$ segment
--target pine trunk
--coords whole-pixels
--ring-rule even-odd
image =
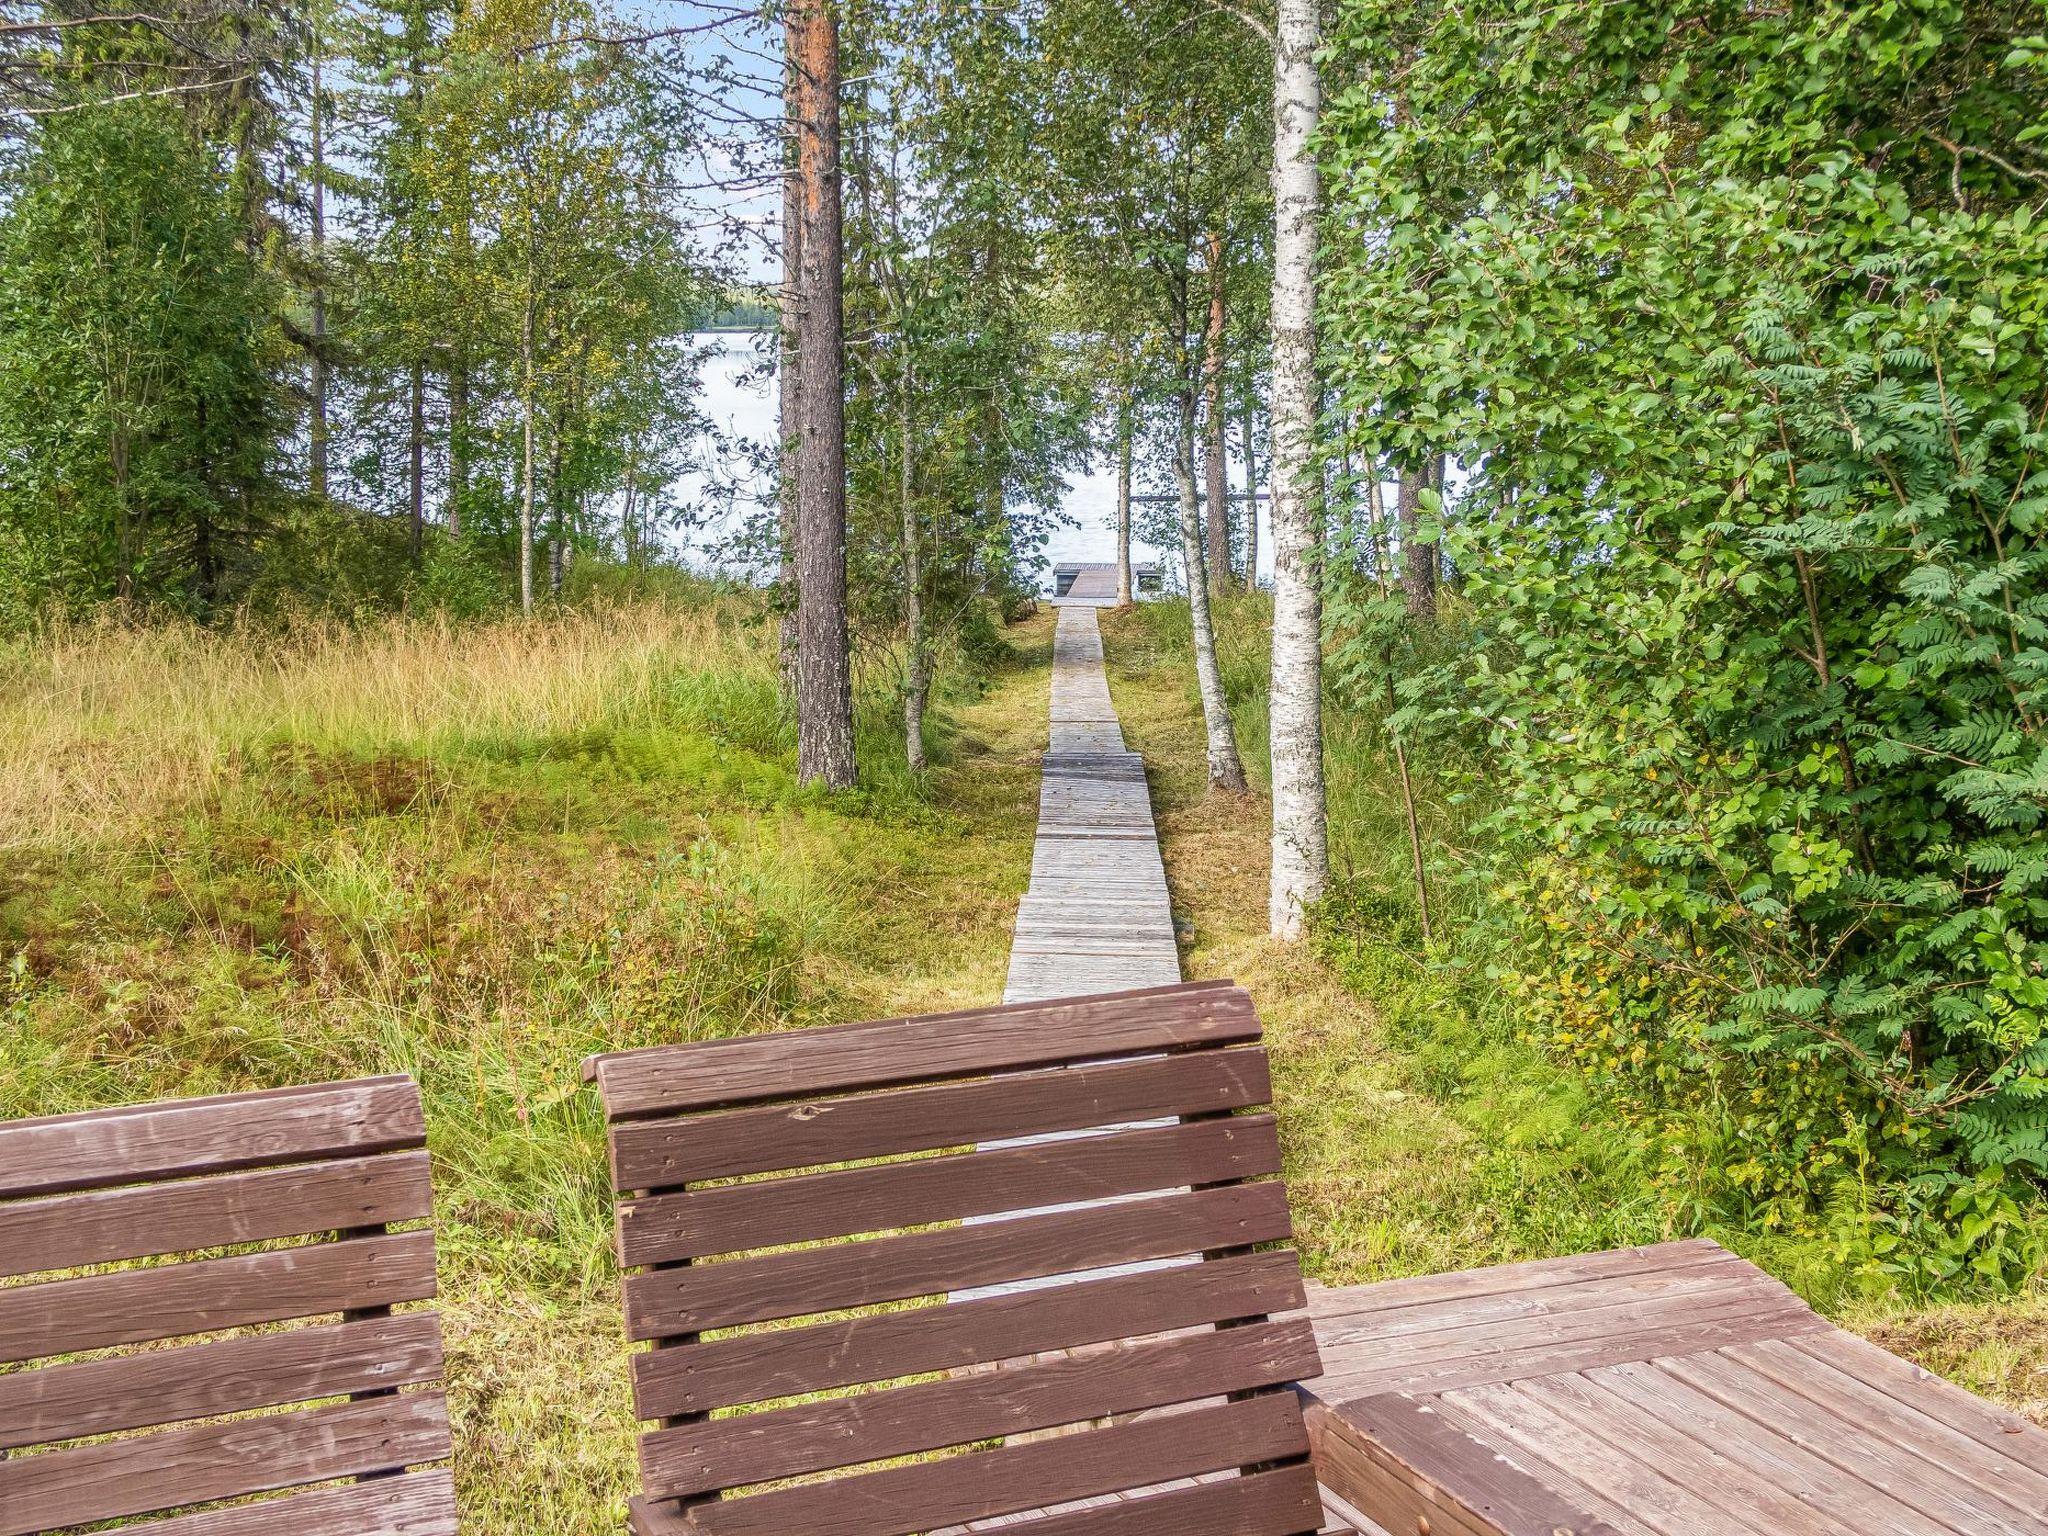
[[[799,337],[799,391],[797,684],[799,781],[838,789],[852,788],[856,777],[847,607],[843,349],[843,299],[838,28],[833,0],[800,0],[791,13],[798,70],[808,82],[799,141],[804,309]]]
[[[1274,937],[1292,941],[1302,934],[1306,910],[1328,887],[1328,863],[1321,706],[1321,499],[1312,459],[1320,393],[1315,370],[1314,300],[1320,185],[1310,144],[1320,110],[1320,87],[1315,60],[1320,18],[1317,0],[1277,0],[1274,60],[1275,234],[1271,316],[1273,347],[1271,518],[1275,565],[1270,701],[1270,745],[1273,809],[1269,926]]]
[[[1209,783],[1213,789],[1243,793],[1247,784],[1235,744],[1233,723],[1218,664],[1195,470],[1195,408],[1193,391],[1183,383],[1178,393],[1178,428],[1173,459],[1179,498],[1181,543],[1185,561],[1198,686],[1205,723]]]
[[[803,192],[797,169],[803,126],[808,117],[803,71],[797,55],[800,32],[793,19],[785,27],[784,136],[778,355],[778,567],[774,598],[779,617],[779,675],[785,699],[794,699],[797,661],[798,478],[801,432],[799,341],[802,309]]]
[[[320,30],[316,23],[312,36],[312,59],[310,128],[312,256],[314,280],[310,297],[310,376],[309,481],[313,495],[324,499],[328,493],[329,422],[328,411],[328,376],[325,356],[326,338],[324,151],[324,96]]]

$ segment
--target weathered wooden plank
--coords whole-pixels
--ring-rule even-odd
[[[17,1275],[423,1219],[433,1211],[429,1155],[421,1151],[261,1169],[168,1183],[128,1186],[0,1204],[0,1273]]]
[[[1326,1375],[1315,1384],[1318,1395],[1339,1402],[1395,1391],[1425,1393],[1644,1360],[1790,1336],[1830,1326],[1803,1307],[1758,1311],[1739,1298],[1688,1318],[1663,1319],[1652,1316],[1612,1332],[1601,1331],[1598,1313],[1580,1315],[1596,1321],[1574,1325],[1567,1336],[1524,1342],[1516,1340],[1513,1326],[1478,1347],[1407,1351],[1394,1358],[1357,1346],[1326,1359]]]
[[[1338,1493],[1399,1531],[1425,1519],[1437,1536],[1552,1536],[1561,1529],[1579,1536],[1641,1536],[1641,1532],[1620,1530],[1548,1486],[1527,1469],[1449,1420],[1427,1403],[1401,1394],[1389,1394],[1345,1406],[1341,1413],[1314,1402],[1307,1417],[1320,1478]]]
[[[1285,1190],[1279,1183],[1253,1183],[875,1240],[633,1275],[624,1284],[629,1339],[644,1340],[827,1312],[1103,1267],[1280,1241],[1292,1235]]]
[[[1960,1405],[1953,1400],[1961,1391],[1946,1384],[1917,1403],[1846,1372],[1812,1347],[1839,1343],[1824,1334],[1805,1338],[1740,1346],[1720,1352],[1756,1375],[1799,1396],[1811,1413],[1839,1419],[1905,1455],[1932,1457],[1972,1483],[1983,1495],[2025,1512],[2048,1511],[2048,1436],[2006,1411],[1972,1398]],[[1900,1376],[1897,1384],[1908,1391],[1940,1381],[1921,1382],[1918,1368],[1900,1360],[1905,1372],[1897,1374],[1875,1361],[1875,1373]],[[1952,1420],[1965,1414],[1977,1417],[1998,1437],[1993,1443],[1963,1431]]]
[[[148,1179],[423,1147],[424,1123],[418,1088],[409,1076],[397,1075],[358,1081],[115,1108],[0,1124],[0,1198],[104,1187]]]
[[[1314,1368],[1316,1346],[1307,1321],[1295,1319],[1059,1354],[1003,1369],[652,1431],[641,1439],[641,1463],[646,1489],[655,1497],[676,1497],[768,1481],[1283,1384]]]
[[[1083,1509],[1043,1515],[1010,1516],[965,1527],[966,1532],[998,1531],[1013,1536],[1242,1536],[1246,1531],[1281,1534],[1316,1532],[1321,1523],[1319,1493],[1311,1468],[1297,1463],[1241,1476],[1210,1479],[1148,1494],[1124,1495]]]
[[[1127,1338],[1289,1311],[1299,1305],[1301,1285],[1296,1257],[1290,1251],[1234,1255],[1213,1262],[1089,1280],[1062,1286],[792,1328],[763,1329],[694,1344],[639,1353],[632,1358],[637,1418],[653,1419],[1061,1350]]]
[[[1243,1401],[905,1466],[709,1504],[692,1513],[692,1524],[709,1536],[912,1536],[929,1528],[1053,1506],[1105,1493],[1169,1483],[1175,1479],[1301,1456],[1308,1448],[1298,1406],[1289,1394],[1264,1394]]]
[[[1027,1014],[987,1009],[646,1050],[594,1058],[589,1065],[613,1119],[879,1087],[1145,1053],[1252,1042],[1260,1037],[1259,1023],[1246,993],[1229,984],[1197,984],[1035,1004]]]
[[[2039,1473],[2048,1474],[2048,1434],[2013,1412],[1990,1403],[1854,1335],[1834,1329],[1795,1340],[1791,1346],[1800,1353],[1829,1364],[2006,1457],[2018,1459]]]
[[[623,1191],[654,1190],[691,1182],[934,1150],[1014,1136],[1075,1130],[1171,1115],[1213,1114],[1270,1103],[1270,1074],[1262,1051],[1226,1050],[1037,1072],[902,1090],[619,1125],[612,1140],[614,1186]]]
[[[1709,1239],[1694,1239],[1555,1259],[1549,1259],[1420,1276],[1341,1288],[1309,1287],[1310,1309],[1319,1322],[1477,1296],[1574,1286],[1586,1281],[1674,1271],[1704,1264],[1724,1264],[1736,1257]]]
[[[1733,1516],[1704,1496],[1689,1477],[1666,1475],[1673,1462],[1666,1442],[1644,1428],[1640,1416],[1616,1411],[1616,1405],[1590,1389],[1575,1393],[1550,1390],[1555,1383],[1584,1383],[1572,1376],[1506,1385],[1487,1385],[1448,1393],[1430,1401],[1447,1419],[1541,1472],[1546,1483],[1600,1514],[1619,1529],[1649,1536],[1754,1536],[1753,1518]]]
[[[279,1414],[227,1420],[0,1460],[0,1536],[32,1536],[49,1529],[158,1511],[342,1477],[392,1471],[450,1455],[448,1420],[440,1393],[420,1392]]]
[[[1696,1448],[1704,1466],[1695,1476],[1719,1475],[1723,1490],[1731,1481],[1727,1467],[1741,1468],[1751,1491],[1767,1489],[1782,1496],[1789,1506],[1778,1528],[1791,1536],[1824,1536],[1837,1530],[1886,1532],[1888,1536],[1954,1536],[1939,1523],[1870,1486],[1842,1476],[1839,1471],[1651,1363],[1628,1363],[1586,1371],[1584,1377],[1676,1432]]]
[[[375,1392],[439,1380],[443,1361],[439,1320],[433,1313],[418,1312],[247,1336],[0,1375],[0,1451],[348,1394]]]
[[[253,1254],[0,1288],[0,1363],[17,1362],[105,1347],[428,1299],[436,1293],[433,1234],[424,1230],[265,1251]]]
[[[1679,1318],[1704,1305],[1740,1298],[1781,1311],[1797,1301],[1786,1288],[1731,1256],[1726,1262],[1700,1265],[1676,1272],[1610,1277],[1569,1286],[1478,1294],[1436,1304],[1318,1319],[1319,1334],[1331,1348],[1341,1350],[1357,1342],[1377,1349],[1396,1340],[1422,1347],[1427,1336],[1445,1335],[1454,1339],[1498,1337],[1502,1325],[1530,1324],[1515,1329],[1515,1339],[1532,1343],[1554,1336],[1548,1330],[1592,1329],[1617,1332],[1645,1315]]]
[[[1260,1113],[1104,1134],[652,1196],[622,1205],[618,1219],[621,1261],[630,1267],[753,1250],[1085,1200],[1252,1178],[1279,1172],[1280,1157],[1274,1116]]]
[[[1706,1354],[1656,1362],[1657,1368],[1711,1397],[1852,1479],[1867,1485],[1966,1536],[2048,1536],[2048,1513],[2022,1514],[1991,1498],[1922,1445],[1903,1451],[1824,1412],[1816,1415],[1809,1401],[1722,1355]]]
[[[121,1528],[138,1536],[277,1536],[281,1530],[293,1536],[456,1536],[456,1502],[452,1476],[446,1468],[430,1468],[352,1484],[308,1490],[258,1502],[145,1522]]]

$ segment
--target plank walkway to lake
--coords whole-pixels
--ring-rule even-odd
[[[1030,884],[1017,918],[1004,1002],[1023,1002],[1172,984],[1181,979],[1171,911],[1141,755],[1127,749],[1109,692],[1094,602],[1059,603],[1050,697],[1051,733],[1046,753]]]

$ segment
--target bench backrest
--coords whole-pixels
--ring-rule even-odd
[[[181,1509],[193,1512],[146,1524],[153,1536],[445,1536],[455,1530],[453,1489],[444,1461],[450,1451],[438,1316],[392,1309],[436,1294],[433,1232],[387,1229],[431,1217],[431,1189],[420,1093],[410,1077],[395,1076],[0,1123],[0,1280],[0,1341],[0,1380],[0,1536],[14,1536]],[[211,1509],[197,1507],[293,1489],[298,1493]]]
[[[1021,1533],[1229,1531],[1244,1536],[1288,1536],[1320,1525],[1301,1412],[1288,1384],[1319,1369],[1307,1322],[1268,1318],[1304,1305],[1296,1255],[1257,1248],[1291,1235],[1260,1026],[1246,993],[1227,984],[1207,984],[642,1050],[592,1059],[608,1116],[629,1338],[657,1345],[632,1359],[637,1415],[660,1423],[642,1436],[641,1531],[893,1536],[1079,1501],[1117,1501],[1004,1526]],[[747,1493],[829,1471],[843,1475]]]

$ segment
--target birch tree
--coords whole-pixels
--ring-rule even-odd
[[[1269,708],[1273,812],[1268,926],[1274,938],[1299,939],[1306,908],[1323,894],[1328,882],[1326,803],[1322,755],[1321,502],[1313,450],[1320,393],[1316,377],[1315,264],[1320,198],[1319,175],[1310,145],[1320,108],[1320,85],[1315,58],[1320,22],[1317,0],[1277,0],[1273,42],[1274,242],[1271,322],[1273,350],[1271,512],[1275,567]]]

